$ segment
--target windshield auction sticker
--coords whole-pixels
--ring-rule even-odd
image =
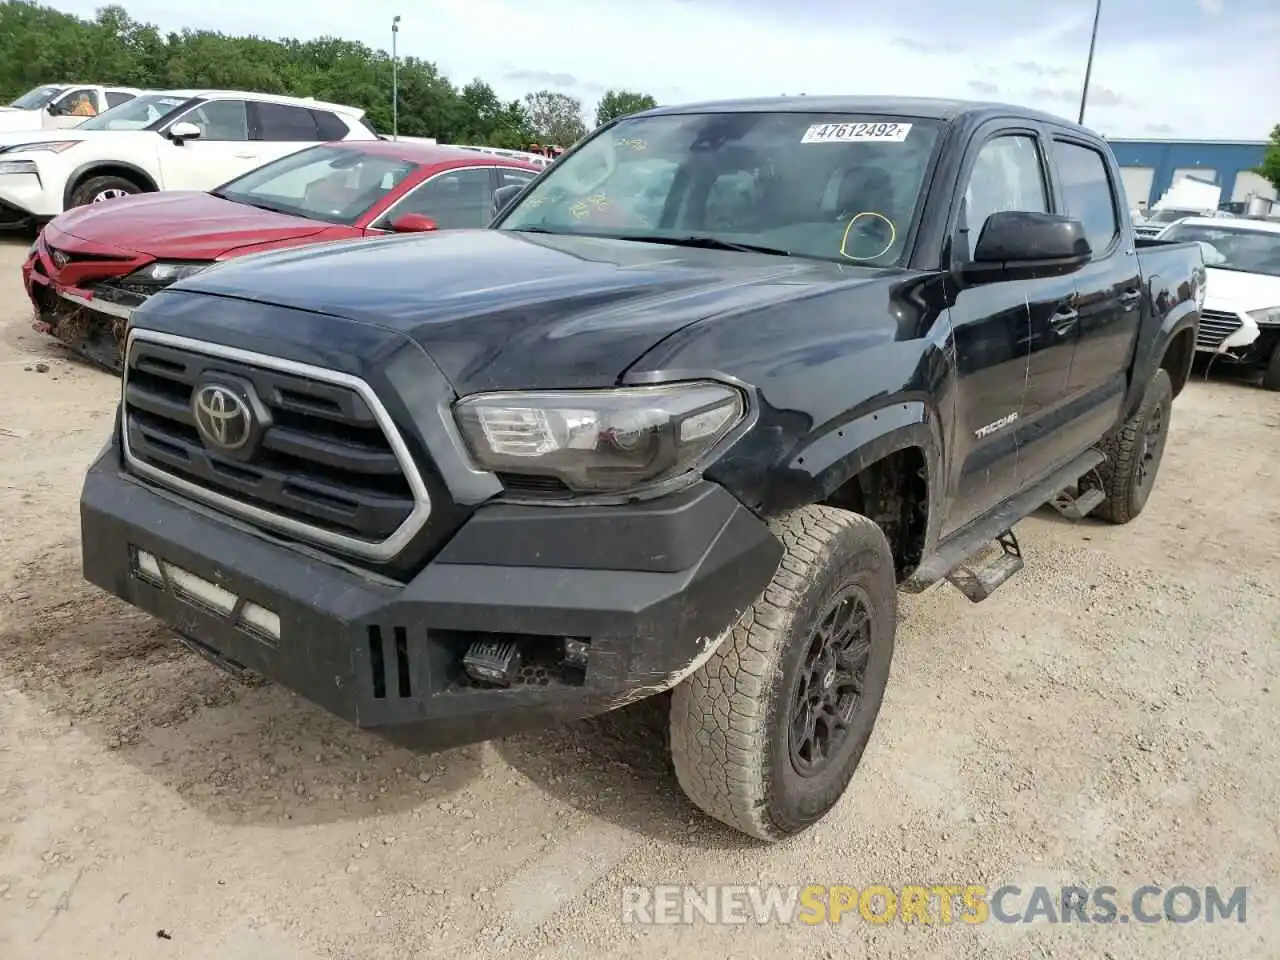
[[[912,128],[912,124],[908,123],[882,122],[878,123],[832,123],[816,124],[809,126],[802,138],[802,144],[823,143],[875,142],[905,142]]]

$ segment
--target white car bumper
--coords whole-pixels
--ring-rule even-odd
[[[0,223],[34,217],[52,217],[62,212],[62,200],[60,183],[56,192],[50,188],[47,177],[43,176],[36,161],[28,156],[16,156],[11,159],[0,152]]]

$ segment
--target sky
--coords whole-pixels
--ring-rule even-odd
[[[1019,103],[1076,119],[1096,0],[735,0],[305,0],[221,0],[209,4],[119,0],[132,16],[170,31],[186,27],[307,40],[327,34],[389,50],[391,16],[401,14],[398,53],[433,61],[458,85],[479,76],[507,100],[544,87],[582,99],[589,123],[602,91],[621,87],[653,94],[661,104],[779,94],[885,94],[951,97]],[[1104,0],[1085,123],[1112,138],[1265,139],[1280,120],[1280,0]],[[52,7],[89,17],[103,0],[52,0]]]

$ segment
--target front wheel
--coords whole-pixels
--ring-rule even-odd
[[[895,640],[897,607],[895,564],[887,542],[877,525],[865,517],[824,506],[807,506],[777,519],[771,525],[786,551],[772,580],[712,657],[673,692],[670,720],[672,758],[678,780],[693,802],[709,815],[756,838],[772,842],[802,832],[825,816],[842,796],[868,744],[886,689]]]
[[[136,194],[142,192],[141,188],[131,180],[115,176],[92,177],[78,185],[72,193],[69,204],[74,207]]]

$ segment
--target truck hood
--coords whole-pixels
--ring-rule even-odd
[[[0,134],[7,134],[14,131],[30,130],[34,132],[43,132],[41,112],[6,106],[0,108]]]
[[[108,203],[76,207],[57,217],[56,228],[88,242],[149,255],[158,259],[187,260],[211,260],[226,256],[241,248],[304,238],[325,231],[331,224],[261,209],[217,197],[205,192],[177,191],[135,195]]]
[[[1206,267],[1206,307],[1237,312],[1245,312],[1280,307],[1280,277],[1268,275]]]
[[[229,262],[174,285],[172,292],[197,292],[284,306],[368,323],[409,336],[429,353],[459,393],[501,389],[600,386],[608,384],[659,341],[685,326],[715,315],[741,313],[813,294],[816,288],[863,285],[898,272],[748,253],[701,250],[610,239],[525,234],[494,230],[467,230],[335,244],[255,255]]]

